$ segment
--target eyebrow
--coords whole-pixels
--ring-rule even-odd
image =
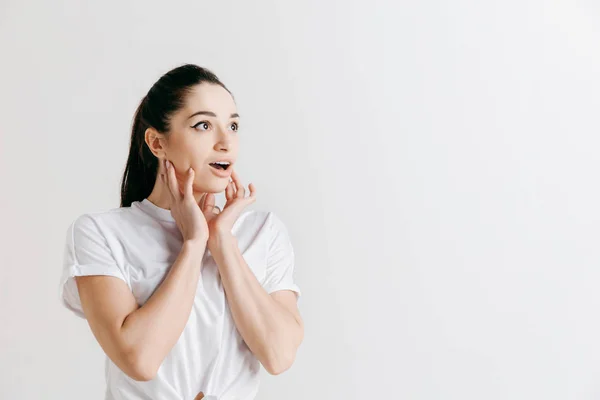
[[[214,112],[208,111],[198,111],[189,116],[188,119],[189,119],[197,115],[206,115],[214,117],[218,117],[217,116]],[[232,113],[230,116],[230,118],[239,118],[239,114],[237,113]]]

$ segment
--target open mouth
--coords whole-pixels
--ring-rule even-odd
[[[229,168],[230,164],[225,162],[217,162],[215,163],[210,163],[209,165],[214,168],[223,170],[227,170]]]

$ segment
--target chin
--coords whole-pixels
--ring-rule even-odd
[[[213,176],[210,179],[202,181],[202,186],[198,185],[194,185],[194,191],[200,192],[213,193],[219,193],[224,192],[227,187],[229,183],[229,178],[218,178]]]

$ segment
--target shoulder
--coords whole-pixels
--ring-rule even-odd
[[[117,227],[120,225],[131,216],[132,212],[131,207],[120,207],[103,211],[91,212],[81,214],[76,217],[70,222],[69,229],[70,234],[87,233],[99,233],[113,227]]]
[[[245,242],[248,241],[253,242],[258,240],[270,242],[273,236],[277,236],[277,233],[286,229],[284,224],[277,214],[271,210],[259,209],[243,211],[231,230],[237,238]]]
[[[274,228],[278,229],[281,228],[285,228],[285,225],[281,218],[273,210],[257,209],[253,210],[248,210],[243,212],[238,219],[236,223],[242,230],[271,230]]]
[[[243,212],[234,226],[233,232],[237,238],[244,242],[259,242],[266,243],[267,248],[271,251],[277,248],[286,248],[291,247],[291,236],[286,225],[281,217],[275,211],[262,209]]]

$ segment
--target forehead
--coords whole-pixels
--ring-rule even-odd
[[[220,85],[208,83],[202,83],[193,87],[191,91],[187,96],[184,108],[186,113],[189,115],[199,111],[212,111],[220,118],[224,117],[228,118],[230,114],[236,112],[237,108],[233,99],[230,93]]]

